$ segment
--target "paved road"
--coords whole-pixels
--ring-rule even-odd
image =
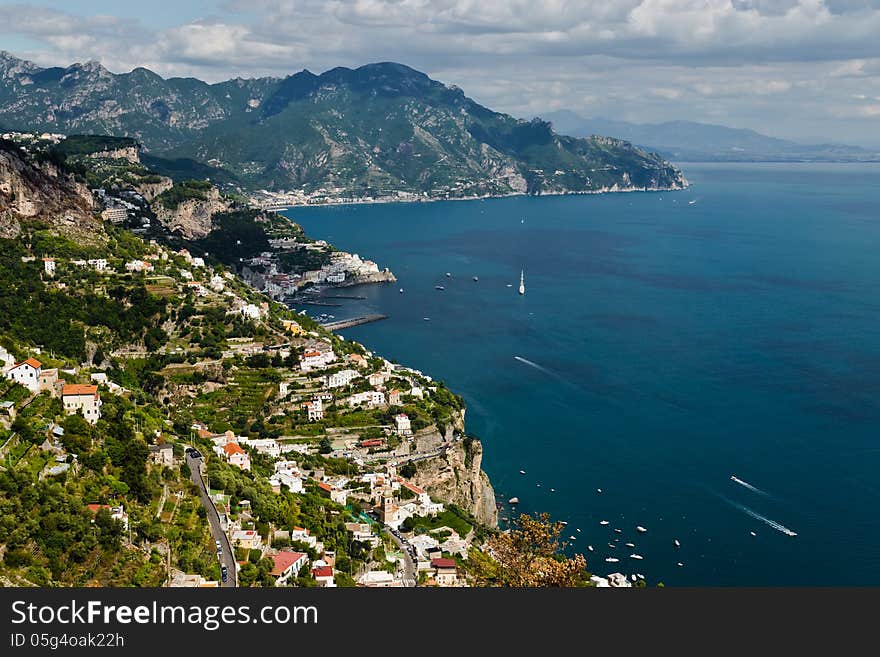
[[[236,587],[236,565],[233,551],[226,534],[222,531],[218,512],[213,502],[210,498],[203,478],[200,469],[203,458],[192,458],[187,452],[185,459],[191,473],[191,479],[199,489],[201,502],[206,511],[213,539],[220,541],[222,550],[220,562],[227,567],[228,575],[226,582],[220,582],[221,587]]]
[[[403,582],[405,587],[413,587],[417,586],[417,576],[416,565],[411,553],[409,544],[393,534],[390,528],[386,526],[388,530],[389,534],[400,550],[404,555],[404,577]]]

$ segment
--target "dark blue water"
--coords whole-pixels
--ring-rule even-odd
[[[880,167],[873,165],[692,165],[684,169],[693,186],[685,192],[504,199],[483,201],[293,209],[289,214],[312,234],[392,268],[399,284],[358,288],[368,299],[328,311],[340,317],[376,311],[392,316],[388,320],[342,332],[386,356],[444,380],[468,401],[467,429],[485,441],[484,466],[502,499],[518,495],[520,511],[545,511],[568,522],[567,532],[594,572],[637,572],[670,585],[739,585],[880,584]],[[744,507],[798,534],[790,536],[746,512]],[[626,541],[634,542],[643,561],[630,560]],[[516,293],[521,267],[525,270],[526,295]],[[758,488],[764,495],[729,480],[732,474]],[[620,548],[606,546],[619,536]]]

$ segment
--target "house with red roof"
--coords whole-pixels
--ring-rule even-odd
[[[441,587],[446,587],[461,586],[458,576],[457,569],[457,565],[454,559],[446,558],[435,558],[431,560],[432,576],[437,585]]]
[[[81,413],[85,420],[91,424],[96,424],[101,415],[100,410],[102,404],[98,390],[97,385],[79,384],[69,384],[62,387],[62,401],[65,412],[69,415]]]
[[[42,363],[34,358],[29,358],[12,366],[6,373],[6,378],[24,386],[34,393],[39,393],[40,389],[40,376],[42,372]]]
[[[301,552],[283,551],[271,556],[274,566],[270,574],[275,579],[275,586],[282,586],[287,584],[290,579],[297,577],[299,573],[308,561],[308,555]]]
[[[326,587],[335,587],[333,567],[328,565],[324,565],[322,566],[318,566],[312,569],[312,574],[319,586]]]

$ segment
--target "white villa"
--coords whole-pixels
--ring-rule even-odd
[[[34,358],[29,358],[20,363],[13,365],[6,373],[6,378],[14,381],[19,384],[24,386],[34,393],[40,392],[40,377],[42,370],[42,363]]]
[[[326,377],[326,384],[328,388],[333,388],[346,386],[350,384],[353,379],[360,377],[360,375],[357,371],[350,369],[346,369],[339,372],[334,373]]]
[[[69,384],[62,387],[62,400],[65,412],[68,414],[73,414],[81,412],[86,421],[92,424],[96,424],[101,415],[100,408],[102,404],[97,386],[84,384]]]

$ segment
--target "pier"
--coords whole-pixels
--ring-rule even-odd
[[[324,328],[330,330],[338,330],[386,319],[389,317],[387,315],[377,314],[371,314],[344,320],[326,323],[321,325]]]

